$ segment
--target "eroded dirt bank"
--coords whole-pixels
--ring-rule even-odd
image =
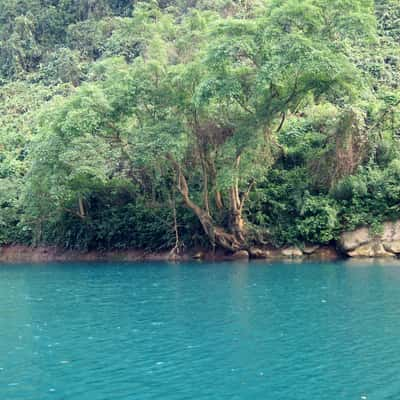
[[[229,253],[221,250],[214,252],[209,250],[197,249],[190,250],[178,255],[171,254],[170,252],[147,252],[143,250],[133,250],[93,251],[86,252],[74,250],[67,250],[55,247],[46,246],[40,247],[33,247],[18,245],[0,246],[0,262],[4,263],[37,262],[87,261],[175,261],[202,260],[226,261],[235,260],[258,259],[312,259],[331,260],[341,257],[340,253],[336,250],[334,246],[312,246],[301,249],[294,247],[287,247],[279,249],[273,248],[253,249],[248,252]]]

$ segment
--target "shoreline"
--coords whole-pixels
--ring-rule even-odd
[[[248,252],[244,251],[240,251],[235,253],[228,253],[222,250],[213,251],[208,249],[190,249],[178,255],[173,254],[169,251],[153,252],[137,249],[115,250],[104,251],[96,250],[84,251],[63,249],[55,246],[44,246],[32,247],[24,245],[8,245],[4,246],[0,246],[0,263],[31,263],[93,261],[115,261],[128,262],[151,261],[188,261],[193,260],[206,261],[210,261],[265,260],[314,260],[329,261],[347,258],[332,245],[328,246],[308,246],[301,250],[296,247],[252,249]]]
[[[94,250],[88,251],[68,250],[54,246],[44,246],[32,247],[24,245],[7,245],[0,247],[0,264],[29,264],[75,262],[128,262],[132,263],[149,262],[209,262],[232,262],[236,261],[247,262],[256,261],[275,262],[325,262],[344,261],[348,263],[357,265],[361,262],[377,263],[400,262],[400,256],[382,256],[378,254],[370,255],[350,256],[333,245],[314,246],[306,247],[302,250],[296,247],[257,249],[256,253],[250,254],[246,252],[228,253],[219,249],[215,253],[208,249],[190,249],[179,255],[173,255],[170,251],[153,252],[137,249],[113,250],[106,251]]]
[[[351,259],[375,260],[380,259],[400,260],[400,220],[383,222],[379,232],[374,231],[371,227],[364,226],[351,231],[342,232],[337,240],[326,245],[318,244],[305,244],[301,246],[288,245],[279,248],[268,245],[256,246],[234,252],[230,252],[219,248],[215,250],[208,248],[188,248],[178,254],[171,251],[150,251],[142,249],[136,249],[92,250],[88,251],[70,250],[55,246],[42,246],[34,247],[16,244],[0,246],[0,263],[31,263],[95,261],[106,262],[170,261],[174,262],[196,260],[201,260],[214,262],[227,261],[246,261],[250,260],[281,261],[289,260],[302,261],[329,261]]]

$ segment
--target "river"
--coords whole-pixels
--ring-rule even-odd
[[[0,265],[0,400],[185,400],[225,400],[377,400],[400,399],[400,261],[383,264],[364,262],[307,263],[152,263],[122,264],[114,263],[30,264]]]

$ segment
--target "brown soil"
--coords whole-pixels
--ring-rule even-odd
[[[126,261],[130,262],[139,261],[182,261],[195,260],[218,261],[246,260],[249,258],[246,252],[231,253],[221,250],[216,251],[215,253],[209,250],[195,249],[179,255],[173,255],[169,252],[161,252],[155,253],[142,250],[134,250],[92,251],[85,252],[76,250],[67,250],[56,247],[33,247],[18,245],[0,246],[0,262],[5,263],[11,263],[32,262],[36,263],[49,262],[94,261]],[[333,246],[320,246],[313,254],[294,258],[300,260],[304,259],[325,260],[337,259],[341,256]],[[293,257],[289,257],[282,255],[282,249],[270,249],[265,252],[266,256],[256,258],[271,259],[293,259]]]

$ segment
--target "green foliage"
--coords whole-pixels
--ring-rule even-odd
[[[78,86],[85,78],[87,71],[87,65],[81,58],[79,52],[62,47],[49,54],[45,62],[40,67],[38,73],[41,81],[49,85],[52,85],[60,83],[71,83],[75,86]]]
[[[19,200],[24,187],[26,173],[29,168],[28,156],[31,142],[36,132],[38,114],[42,107],[56,94],[63,96],[68,95],[72,89],[67,85],[59,85],[51,88],[42,86],[38,84],[30,84],[23,82],[13,82],[0,87],[0,209],[0,243],[19,242],[30,242],[31,238],[28,229],[19,224],[26,211],[26,206]]]
[[[348,177],[339,182],[332,192],[332,196],[338,201],[340,209],[339,214],[342,226],[346,229],[353,229],[361,225],[377,225],[385,220],[390,219],[398,218],[400,214],[400,210],[398,201],[400,193],[400,186],[399,182],[400,174],[400,169],[399,160],[396,159],[384,170],[369,167],[365,168],[361,168],[358,174],[353,176]]]
[[[0,2],[0,243],[57,244],[68,248],[101,249],[135,247],[156,250],[207,243],[200,221],[188,208],[188,199],[226,231],[232,228],[233,187],[244,206],[243,213],[253,240],[278,244],[329,243],[343,230],[369,223],[377,228],[384,219],[399,217],[400,139],[400,6],[396,0],[252,0],[248,1],[166,0],[141,2],[124,0],[12,0]]]
[[[314,243],[328,243],[336,237],[339,228],[338,209],[336,202],[324,196],[307,192],[310,186],[309,177],[306,169],[296,168],[288,171],[278,169],[271,171],[266,180],[260,184],[253,196],[248,218],[255,226],[268,226],[268,233],[265,238],[276,245]]]

